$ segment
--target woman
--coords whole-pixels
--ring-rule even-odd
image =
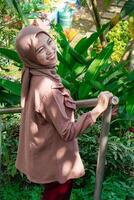
[[[22,108],[21,119],[21,123],[19,137],[19,142],[16,163],[16,168],[27,176],[28,179],[32,182],[46,185],[42,200],[69,200],[72,188],[73,179],[81,177],[85,174],[84,167],[79,153],[79,149],[77,141],[77,137],[87,128],[94,124],[99,116],[107,107],[112,94],[108,92],[104,92],[99,95],[97,105],[93,110],[83,114],[76,121],[74,118],[74,112],[76,108],[75,103],[71,97],[69,91],[64,88],[59,77],[56,73],[55,68],[57,59],[56,54],[56,47],[50,35],[36,24],[22,29],[18,35],[16,41],[16,48],[18,53],[24,64],[22,76],[22,85],[21,104]]]

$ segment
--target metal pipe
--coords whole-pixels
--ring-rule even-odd
[[[75,101],[76,105],[78,108],[81,107],[93,107],[97,105],[97,103],[98,99],[96,98],[92,99],[82,100]],[[113,96],[110,101],[110,104],[115,105],[117,105],[119,101],[118,97],[114,96]]]
[[[94,99],[82,100],[75,101],[76,105],[78,108],[83,107],[94,107],[97,103],[97,98]]]
[[[4,108],[0,109],[0,114],[4,114],[15,113],[20,113],[21,111],[21,107],[17,107],[19,108]]]
[[[96,106],[97,102],[97,98],[93,98],[95,99],[91,99],[81,100],[75,101],[76,105],[78,108],[81,107],[92,107]],[[20,113],[22,109],[20,108],[22,107],[18,107],[16,108],[4,108],[0,109],[0,114],[17,113]],[[116,105],[118,101],[118,98],[114,96],[113,95],[111,103],[114,105]]]

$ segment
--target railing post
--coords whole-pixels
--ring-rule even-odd
[[[105,160],[106,153],[108,141],[108,135],[110,127],[111,118],[112,112],[112,105],[109,105],[109,106],[105,112],[104,111],[102,122],[102,127],[100,137],[99,144],[100,142],[99,146],[98,157],[97,159],[96,174],[95,189],[94,194],[94,200],[101,200],[102,185],[103,181],[104,172]]]
[[[116,96],[112,98],[110,103],[107,109],[103,114],[102,121],[102,126],[100,135],[99,144],[99,148],[97,161],[96,170],[95,191],[94,189],[94,200],[101,200],[102,187],[105,165],[105,160],[107,148],[108,142],[108,135],[110,127],[112,112],[112,104],[115,105],[117,105],[119,101],[119,100]]]

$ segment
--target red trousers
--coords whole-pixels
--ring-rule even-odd
[[[59,182],[54,182],[46,184],[45,183],[45,187],[42,198],[41,200],[69,200],[70,198],[73,185],[73,179],[71,179],[66,182],[62,184],[58,183]]]

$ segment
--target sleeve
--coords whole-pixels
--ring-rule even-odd
[[[54,89],[51,95],[44,96],[42,100],[43,106],[43,108],[41,112],[42,116],[44,113],[42,112],[45,112],[56,129],[57,131],[60,135],[62,139],[66,142],[73,140],[75,138],[86,129],[92,125],[96,122],[96,119],[93,115],[92,117],[92,112],[90,112],[90,111],[83,114],[74,122],[72,122],[70,118],[67,115],[65,110],[64,97],[61,92],[60,90]],[[73,109],[72,110],[73,112]]]

